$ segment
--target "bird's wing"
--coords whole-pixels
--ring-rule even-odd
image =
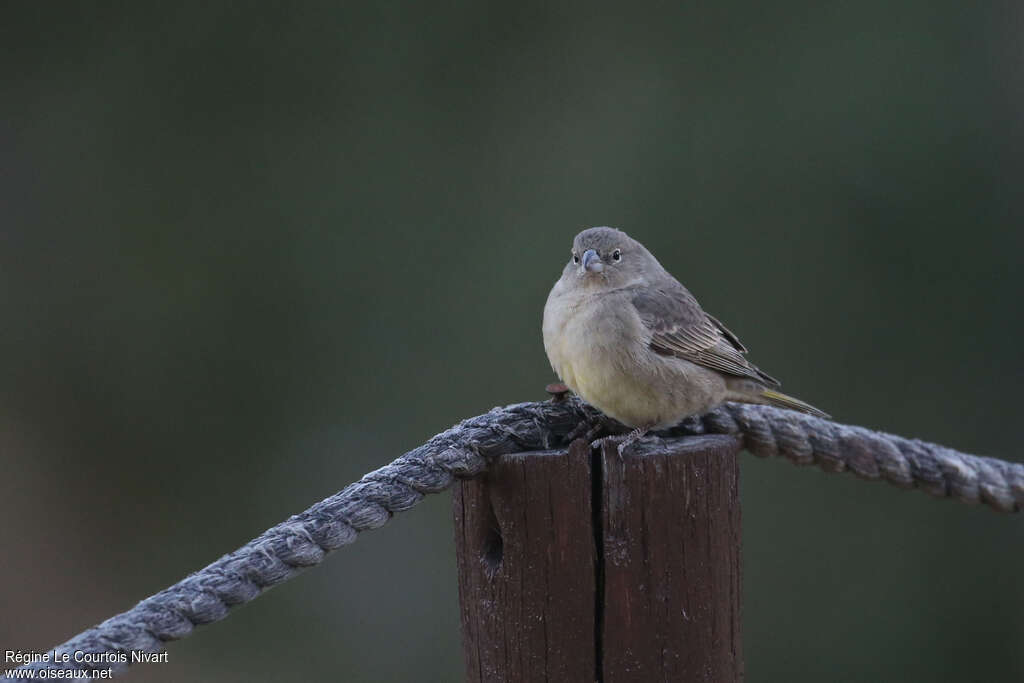
[[[674,286],[637,289],[633,296],[632,302],[645,326],[651,334],[650,348],[658,354],[680,358],[726,374],[753,379],[769,386],[780,386],[779,382],[747,361],[744,355],[747,350],[735,335],[716,319],[703,311],[696,299],[681,285],[673,282]]]

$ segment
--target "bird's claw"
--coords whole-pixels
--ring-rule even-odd
[[[643,428],[637,428],[624,435],[616,435],[606,436],[591,443],[592,447],[601,447],[607,444],[615,444],[618,457],[621,463],[623,461],[627,449],[645,438],[648,430]]]
[[[588,418],[580,422],[567,436],[567,441],[571,442],[579,438],[583,439],[587,442],[592,444],[605,438],[610,438],[609,436],[598,438],[601,434],[607,434],[614,431],[615,423],[604,415],[599,414],[593,417]]]

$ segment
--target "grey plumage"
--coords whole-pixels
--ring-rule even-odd
[[[745,359],[747,349],[727,327],[703,310],[694,296],[668,272],[644,246],[621,231],[601,226],[583,231],[574,240],[571,258],[551,291],[545,307],[543,327],[545,348],[554,371],[574,392],[606,414],[626,424],[641,429],[671,426],[687,416],[705,413],[726,400],[777,405],[825,417],[821,411],[797,399],[775,391],[780,382]]]
[[[747,350],[735,335],[715,318],[704,312],[690,292],[674,280],[669,286],[641,288],[634,294],[632,302],[645,325],[652,333],[650,347],[657,353],[675,356],[732,375],[749,378],[773,387],[781,386],[778,381],[747,361],[744,355]]]

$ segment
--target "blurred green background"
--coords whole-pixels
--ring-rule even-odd
[[[619,4],[23,3],[4,7],[0,28],[4,75],[0,82],[0,484],[6,511],[0,533],[0,649],[48,648],[178,579],[454,423],[496,405],[541,398],[552,375],[541,345],[540,311],[578,229],[615,224],[641,240],[753,349],[752,358],[794,393],[847,421],[1019,461],[1024,128],[1020,3],[859,2]],[[1007,681],[1024,679],[1024,529],[1021,518],[744,455],[745,651],[749,681]],[[360,681],[456,681],[462,675],[449,497],[442,494],[230,617],[170,647],[170,664],[136,667],[137,681],[298,679]]]

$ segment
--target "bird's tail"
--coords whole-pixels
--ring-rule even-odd
[[[809,404],[791,396],[769,389],[764,389],[759,393],[758,397],[764,400],[755,402],[764,403],[775,406],[794,410],[830,420],[831,416]]]

